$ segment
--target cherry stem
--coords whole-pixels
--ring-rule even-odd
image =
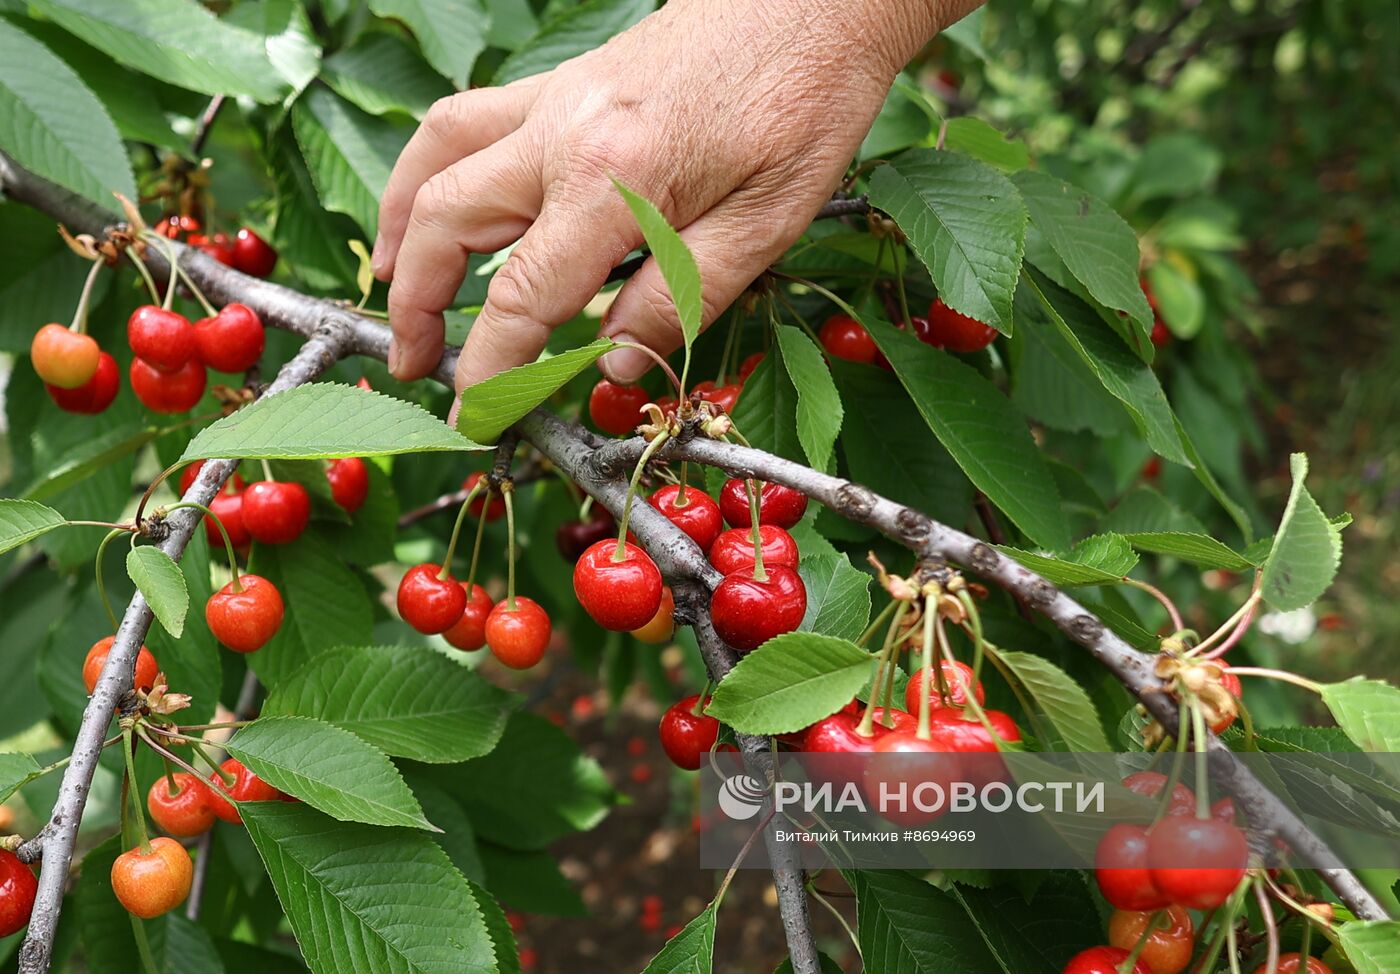
[[[123,748],[127,778],[129,785],[128,792],[131,799],[134,816],[132,825],[138,838],[142,855],[151,855],[152,851],[146,826],[144,812],[140,804],[138,780],[136,774],[134,761],[135,745],[132,726],[123,727]]]
[[[1239,953],[1235,925],[1233,922],[1228,924],[1226,932],[1227,954],[1231,974],[1242,974],[1239,964]]]
[[[962,605],[966,613],[968,623],[971,629],[974,642],[972,668],[973,688],[981,680],[981,672],[985,654],[983,629],[979,611],[974,600],[969,592],[964,588],[957,593],[958,600]]]
[[[471,505],[484,490],[487,496],[484,502],[480,521],[484,526],[489,500],[490,486],[487,476],[482,476],[475,482],[460,506],[441,567],[437,577],[440,581],[451,577],[451,565],[464,521]],[[476,536],[480,544],[480,530]],[[475,558],[472,567],[475,571]]]
[[[147,237],[155,243],[164,254],[170,267],[165,294],[161,306],[165,310],[170,310],[173,306],[173,301],[179,277],[178,257],[170,241],[158,234],[152,234]]]
[[[271,482],[275,482],[276,479],[273,474],[269,461],[265,458],[261,458],[260,461],[265,480]]]
[[[1280,948],[1276,919],[1265,888],[1256,882],[1253,889],[1259,908],[1267,940],[1265,974],[1277,974],[1279,962]],[[1306,961],[1302,966],[1305,973],[1307,969]]]
[[[705,687],[697,697],[695,705],[691,709],[692,716],[703,716],[707,700],[711,692],[714,681],[707,679]]]
[[[501,486],[506,509],[507,521],[507,544],[508,566],[507,601],[507,611],[512,612],[517,611],[515,596],[515,563],[516,559],[515,538],[515,518],[513,502],[513,486],[508,482],[503,482]]]
[[[876,617],[856,641],[856,645],[863,647],[880,627],[887,621],[889,617],[896,609],[899,603],[892,599]]]
[[[893,648],[895,644],[895,635],[901,622],[909,607],[908,602],[900,601],[897,605],[894,615],[885,637],[883,645],[876,659],[875,671],[872,679],[870,696],[856,732],[865,738],[873,735],[874,713],[883,684],[887,664],[892,665]]]
[[[758,836],[764,831],[775,813],[776,809],[770,809],[748,838],[738,853],[734,862],[718,888],[713,901],[717,910],[724,897],[740,865],[747,857]]]
[[[970,710],[983,727],[989,733],[999,750],[1005,741],[992,725],[970,686],[964,695],[965,699],[963,710],[964,716]],[[994,663],[1006,679],[1026,713],[1034,715],[1035,711],[1026,697],[1020,683],[1012,678],[1005,668],[1005,664],[996,657],[992,644],[983,642]],[[940,625],[935,628],[935,633],[943,660],[947,662],[952,670],[957,668],[951,665],[956,661],[944,628]]]
[[[470,565],[465,587],[470,601],[476,577],[487,518],[483,508],[483,514],[478,520],[478,524],[474,540]]]
[[[739,316],[737,304],[729,311],[729,322],[724,343],[719,361],[718,373],[715,379],[716,386],[723,385],[729,370],[728,370],[739,329]]]
[[[936,616],[936,595],[930,594],[925,597],[923,628],[922,663],[922,679],[921,684],[923,691],[920,695],[920,706],[916,737],[925,741],[931,740],[930,725],[930,697],[928,690],[933,673],[934,639],[934,627]],[[942,669],[940,665],[940,692],[942,689]]]
[[[79,334],[86,334],[87,329],[88,307],[97,276],[104,265],[103,259],[98,258],[93,263],[85,279],[69,330]]]
[[[1194,744],[1196,763],[1196,814],[1198,819],[1205,820],[1210,818],[1209,782],[1206,727],[1202,708],[1197,699],[1191,698],[1190,705],[1191,727]]]
[[[142,521],[145,508],[157,488],[177,470],[181,467],[181,463],[177,462],[163,470],[150,484],[139,500],[133,521],[139,526]]]
[[[899,265],[899,248],[891,248],[894,256],[894,265],[893,272],[896,283],[896,292],[903,319],[904,326],[912,333],[913,329],[912,318],[909,307],[903,272]]]
[[[652,349],[638,342],[614,342],[614,347],[634,349],[643,353],[649,357],[660,366],[670,381],[677,394],[678,400],[684,399],[684,388],[682,378],[678,377],[666,359]],[[688,368],[689,355],[687,349],[686,367]]]
[[[760,523],[760,516],[761,490],[754,479],[746,479],[745,485],[749,509],[751,525],[751,537],[754,553],[753,578],[757,581],[766,581],[768,576],[763,563]]]
[[[173,798],[179,794],[179,790],[174,779],[173,766],[168,758],[162,757],[167,788],[167,795]]]
[[[626,556],[626,541],[632,503],[639,487],[641,477],[650,459],[669,438],[669,433],[663,429],[644,449],[632,474],[619,521],[619,531],[615,550],[611,560],[616,563],[624,561]]]
[[[175,269],[179,277],[185,284],[209,317],[215,317],[217,312],[208,299],[198,287],[183,268],[176,264]]]
[[[1204,653],[1208,650],[1219,640],[1226,637],[1227,633],[1232,633],[1242,621],[1251,616],[1262,597],[1261,589],[1262,573],[1258,573],[1251,591],[1251,594],[1235,613],[1213,633],[1200,642],[1197,646],[1193,647],[1192,654],[1196,655]]]
[[[1168,922],[1168,912],[1164,909],[1159,909],[1150,916],[1134,946],[1117,968],[1118,974],[1134,974],[1140,956],[1155,931],[1166,926]]]
[[[1125,576],[1121,580],[1123,584],[1137,588],[1149,594],[1155,599],[1166,609],[1173,627],[1173,632],[1179,632],[1185,629],[1184,621],[1179,611],[1173,602],[1163,591],[1148,583]]]
[[[814,881],[809,881],[806,885],[807,892],[830,913],[835,917],[845,931],[852,944],[860,957],[860,950],[859,941],[855,933],[844,916],[827,898],[830,893],[825,894],[817,888]]]
[[[95,558],[95,577],[96,587],[99,597],[112,625],[114,634],[119,626],[118,621],[107,594],[102,567],[104,553],[110,542],[126,533],[124,529],[114,529],[107,534],[99,545]]]
[[[776,291],[777,296],[786,310],[808,336],[819,348],[822,344],[818,333],[808,322],[783,291]]]
[[[137,269],[144,283],[153,304],[159,304],[161,299],[159,291],[149,269],[142,258],[136,253],[134,248],[128,248],[125,252]]]
[[[236,557],[236,553],[230,537],[220,517],[208,507],[197,502],[189,501],[182,501],[166,508],[167,513],[186,508],[199,510],[215,524],[223,541],[228,559],[232,576],[233,592],[240,593],[244,591],[240,578],[240,573]]]
[[[1223,656],[1232,648],[1237,645],[1250,628],[1255,617],[1259,604],[1257,600],[1250,603],[1247,611],[1231,634],[1219,646],[1205,654],[1200,658],[1210,660],[1216,660]]]
[[[1323,689],[1322,685],[1295,674],[1280,670],[1262,667],[1238,667],[1230,666],[1227,671],[1237,676],[1254,676],[1270,678],[1293,684],[1320,695]]]
[[[690,502],[687,497],[688,473],[688,461],[682,460],[680,467],[680,474],[677,493],[674,502],[674,507],[681,508],[688,506]]]
[[[1333,928],[1331,924],[1289,895],[1269,876],[1267,871],[1261,871],[1260,876],[1273,896],[1308,922],[1303,930],[1304,943],[1299,953],[1306,957],[1310,952],[1309,938],[1314,925],[1331,941],[1333,934]]]
[[[142,920],[134,914],[129,914],[133,935],[145,974],[158,974],[158,972]]]
[[[190,774],[208,786],[222,791],[216,782],[220,781],[227,785],[231,785],[237,781],[236,775],[225,771],[216,764],[211,763],[213,773],[217,778],[212,778],[195,768],[172,751],[157,743],[141,728],[137,728],[136,735],[155,752]],[[231,802],[236,806],[239,802],[228,794],[219,796]],[[181,735],[173,735],[188,742],[197,743],[191,738],[185,738]],[[166,731],[160,731],[164,736],[172,736]],[[208,756],[201,751],[201,756],[208,760]]]

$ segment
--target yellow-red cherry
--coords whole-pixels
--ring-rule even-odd
[[[234,777],[232,784],[216,774],[213,779],[220,789],[238,802],[273,801],[283,797],[280,791],[260,778],[236,758],[228,758],[221,766],[221,771]],[[241,817],[235,805],[211,791],[211,801],[214,812],[217,817],[233,824],[241,824]]]
[[[1096,946],[1078,954],[1067,963],[1063,970],[1063,974],[1121,974],[1120,967],[1131,956],[1127,950],[1106,946]],[[1133,965],[1132,974],[1154,974],[1139,958]]]
[[[284,602],[276,585],[267,579],[251,574],[241,574],[235,582],[231,581],[208,599],[205,610],[206,621],[212,633],[219,642],[238,653],[251,653],[260,649],[279,631],[284,615]]]
[[[675,631],[675,623],[674,619],[675,605],[673,593],[669,586],[663,586],[661,601],[656,613],[650,621],[643,626],[631,631],[633,637],[644,643],[651,645],[660,645],[670,641]]]
[[[493,656],[504,665],[513,669],[528,669],[540,661],[546,650],[553,630],[547,612],[535,601],[523,596],[515,596],[513,607],[507,598],[495,605],[487,617],[485,631],[487,644]]]
[[[94,643],[86,655],[82,671],[83,682],[89,694],[93,693],[115,639],[113,635],[101,639]],[[134,673],[134,687],[146,693],[152,688],[160,670],[156,659],[146,646],[142,645],[138,653]]]
[[[1277,974],[1333,974],[1332,969],[1321,960],[1313,957],[1308,957],[1304,963],[1303,955],[1296,953],[1288,953],[1280,956],[1277,968]],[[1253,974],[1267,974],[1267,963],[1256,968]]]
[[[173,839],[161,836],[150,840],[150,851],[145,853],[139,845],[117,857],[111,869],[111,883],[114,895],[128,912],[143,919],[151,919],[168,912],[184,902],[192,888],[193,864],[186,849]]]
[[[1179,905],[1171,905],[1164,911],[1115,911],[1109,922],[1109,942],[1111,946],[1129,951],[1134,949],[1150,924],[1154,924],[1139,954],[1139,960],[1149,968],[1151,974],[1179,974],[1190,964],[1194,943],[1194,927],[1188,911]]]
[[[596,543],[586,550],[576,563],[573,576],[574,591],[580,603],[594,621],[604,628],[615,631],[630,631],[647,624],[655,615],[660,605],[663,585],[661,573],[649,556],[640,547],[625,542],[619,555],[617,542],[610,539]]]
[[[187,772],[175,772],[169,778],[162,776],[151,785],[147,797],[147,808],[158,827],[170,835],[180,837],[193,837],[207,832],[215,823],[214,797],[207,785],[197,777]],[[174,792],[170,791],[173,780]]]
[[[60,324],[50,323],[38,330],[31,341],[30,356],[33,369],[45,383],[63,389],[75,389],[84,385],[92,379],[98,369],[101,351],[95,339],[88,335],[76,332]]]
[[[400,616],[415,629],[426,634],[436,634],[446,632],[462,618],[467,604],[467,594],[460,583],[437,564],[423,563],[409,569],[402,578],[397,593],[397,605]]]

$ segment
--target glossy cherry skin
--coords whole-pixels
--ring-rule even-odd
[[[76,389],[88,383],[97,372],[101,351],[95,339],[88,335],[71,331],[63,325],[50,323],[39,329],[32,340],[30,351],[31,363],[35,371],[45,383],[63,389]]]
[[[128,342],[134,354],[156,369],[165,372],[176,372],[199,353],[195,329],[185,316],[175,311],[148,304],[139,307],[129,316],[127,331]]]
[[[1135,911],[1153,911],[1167,906],[1172,901],[1153,884],[1147,861],[1149,839],[1147,830],[1140,826],[1120,822],[1105,832],[1098,845],[1095,856],[1095,877],[1101,892],[1107,901],[1117,909]]]
[[[1244,833],[1232,824],[1216,819],[1199,819],[1187,817],[1168,817],[1155,825],[1150,832],[1147,859],[1153,885],[1170,901],[1192,909],[1214,909],[1225,902],[1243,879],[1248,864],[1249,848]]]
[[[485,589],[478,584],[473,583],[469,590],[465,581],[460,583],[466,597],[465,608],[460,619],[449,628],[442,633],[444,639],[455,648],[465,651],[472,651],[480,649],[487,644],[485,630],[487,620],[495,604]]]
[[[305,486],[294,482],[259,481],[250,484],[243,494],[242,514],[245,527],[253,539],[266,544],[288,543],[297,539],[304,532],[310,517],[310,498]]]
[[[186,772],[176,772],[171,775],[176,788],[174,796],[170,792],[170,783],[163,775],[150,786],[147,797],[147,807],[153,820],[165,832],[176,837],[194,837],[209,831],[216,820],[213,804],[214,798],[208,786],[195,776]]]
[[[965,354],[979,351],[992,344],[998,334],[997,330],[951,308],[938,298],[930,307],[928,317],[930,338],[927,343],[952,351]]]
[[[762,352],[755,352],[745,358],[739,366],[738,375],[741,384],[746,381],[753,372],[764,359],[766,354]]]
[[[1134,793],[1150,798],[1158,798],[1168,779],[1166,775],[1151,771],[1140,771],[1129,775],[1122,780],[1123,786]],[[1173,788],[1166,812],[1169,816],[1194,816],[1196,809],[1196,797],[1194,792],[1179,781]]]
[[[491,611],[487,618],[485,632],[487,643],[493,656],[504,665],[513,669],[529,669],[541,660],[548,646],[552,630],[548,613],[535,601],[523,596],[516,596],[513,610],[508,604],[509,600],[502,600]]]
[[[91,647],[86,656],[82,670],[83,682],[89,694],[93,692],[114,641],[114,635],[99,640]],[[146,646],[142,645],[138,653],[135,669],[134,687],[146,693],[152,688],[160,671],[156,659]]]
[[[260,778],[235,758],[229,758],[222,763],[221,770],[236,777],[231,785],[220,776],[214,776],[214,781],[222,791],[237,801],[273,801],[284,797],[278,790]],[[241,816],[235,806],[211,791],[211,799],[215,816],[233,824],[241,823]]]
[[[234,247],[233,240],[226,233],[218,232],[210,236],[200,233],[188,235],[187,242],[209,256],[227,266],[234,266]]]
[[[198,354],[207,366],[223,373],[241,373],[253,367],[261,358],[265,345],[265,329],[257,312],[239,302],[224,306],[215,316],[201,319],[193,325]]]
[[[1193,951],[1194,928],[1189,913],[1181,906],[1173,905],[1167,908],[1166,923],[1152,929],[1139,955],[1140,962],[1146,965],[1152,974],[1179,974],[1189,965]],[[1109,944],[1126,951],[1133,950],[1149,924],[1156,918],[1156,911],[1120,911],[1113,913],[1109,923]]]
[[[117,856],[111,871],[111,884],[114,895],[128,912],[143,919],[152,919],[168,912],[183,903],[190,892],[193,876],[193,864],[186,849],[171,837],[159,836],[150,840],[151,853],[143,854],[140,845]]]
[[[269,276],[274,268],[277,260],[277,251],[268,244],[251,229],[245,227],[239,229],[233,244],[233,265],[239,270],[254,277],[265,278]]]
[[[788,530],[799,522],[807,509],[807,496],[782,484],[762,483],[758,496],[760,524],[771,524]],[[732,527],[749,527],[751,523],[746,483],[743,479],[732,478],[725,483],[721,491],[719,502],[725,521]]]
[[[803,734],[799,746],[801,751],[810,754],[863,754],[872,752],[876,743],[885,736],[898,730],[912,733],[917,727],[917,720],[899,711],[893,711],[886,715],[882,708],[877,709],[869,736],[861,734],[862,708],[857,701],[846,708],[811,725]],[[860,783],[864,770],[853,763],[809,759],[807,766],[813,777],[824,781]],[[893,726],[888,726],[880,718],[888,715]]]
[[[720,533],[708,550],[709,560],[716,569],[726,575],[754,567],[755,561],[751,527],[745,526],[728,529]],[[794,569],[798,568],[799,554],[796,542],[786,530],[775,525],[761,524],[759,530],[761,549],[765,568],[781,566]]]
[[[1305,965],[1302,955],[1297,953],[1288,953],[1280,956],[1277,968],[1277,974],[1334,974],[1332,969],[1322,961],[1313,957],[1308,957]],[[1253,974],[1267,974],[1267,963],[1256,968]]]
[[[849,361],[873,365],[879,352],[878,346],[865,328],[857,321],[843,314],[837,314],[827,319],[821,327],[818,336],[823,346],[829,355]]]
[[[944,660],[940,663],[944,683],[948,696],[946,702],[939,694],[937,674],[932,674],[927,693],[932,707],[939,708],[950,705],[961,706],[967,703],[967,688],[972,687],[975,699],[980,704],[985,702],[985,689],[975,677],[971,668],[962,662]],[[906,709],[911,713],[917,713],[920,707],[924,680],[923,668],[914,669],[906,688]]]
[[[960,763],[956,755],[943,751],[931,741],[919,738],[915,732],[904,730],[892,730],[875,741],[871,752],[878,755],[905,755],[902,759],[874,762],[867,769],[862,787],[873,810],[879,810],[881,793],[895,795],[902,789],[906,796],[903,809],[895,802],[879,813],[886,819],[897,824],[912,826],[931,821],[944,814],[951,784],[961,779]],[[937,784],[943,789],[944,803],[940,808],[926,811],[918,807],[914,799],[915,788],[927,783]],[[931,791],[924,793],[921,800],[930,805],[937,799],[937,794]]]
[[[1130,956],[1129,951],[1107,946],[1096,946],[1074,956],[1063,969],[1063,974],[1119,974],[1119,966]],[[1154,974],[1140,958],[1134,964],[1131,974]]]
[[[594,544],[584,552],[575,565],[573,577],[574,592],[580,603],[594,621],[604,628],[615,631],[630,631],[646,625],[656,614],[661,602],[663,582],[660,572],[649,556],[640,547],[625,542],[622,561],[615,561],[616,541],[609,539]]]
[[[609,511],[596,504],[590,508],[588,521],[575,520],[562,523],[556,532],[556,545],[562,557],[570,563],[576,563],[586,549],[598,542],[617,535],[617,526],[615,520]]]
[[[968,753],[993,753],[999,750],[996,742],[980,721],[968,714],[972,719],[966,719],[962,710],[956,707],[941,707],[931,711],[930,718],[934,740],[947,750]],[[1004,712],[987,709],[984,713],[998,737],[1007,742],[1019,742],[1022,738],[1014,720]]]
[[[807,596],[804,584],[795,570],[780,565],[765,569],[767,577],[763,580],[754,579],[751,569],[740,570],[725,577],[712,593],[710,606],[714,628],[724,641],[740,652],[746,652],[781,634],[796,630],[801,623],[807,609]]]
[[[397,591],[397,608],[404,621],[420,632],[427,634],[443,633],[462,619],[467,603],[467,594],[461,584],[449,574],[443,574],[441,566],[433,563],[423,563],[410,568],[402,578]]]
[[[648,503],[684,532],[704,551],[708,551],[724,527],[719,506],[710,495],[694,486],[687,486],[683,504],[679,500],[680,485],[665,485],[651,495]]]
[[[262,648],[278,631],[284,616],[284,602],[275,584],[257,575],[243,574],[237,579],[242,591],[235,590],[235,582],[230,582],[209,598],[205,610],[206,621],[211,631],[218,641],[235,652],[250,653]]]
[[[365,461],[357,457],[330,460],[326,469],[326,474],[334,502],[349,514],[354,514],[364,503],[369,493],[369,476]]]
[[[133,391],[141,403],[154,412],[165,414],[174,414],[187,412],[195,406],[203,396],[207,383],[207,373],[204,365],[196,358],[192,358],[176,371],[165,372],[155,368],[140,358],[134,358],[129,368],[129,378]]]
[[[651,400],[651,396],[644,388],[634,385],[621,385],[602,378],[594,387],[589,396],[588,409],[591,422],[601,431],[615,435],[627,435],[633,432],[638,425],[646,420],[640,409]]]
[[[661,744],[669,759],[679,768],[693,771],[699,769],[705,756],[716,744],[720,728],[719,720],[702,713],[695,713],[700,696],[696,694],[682,699],[667,709],[660,720],[659,733]]]
[[[481,518],[484,511],[487,521],[495,521],[505,515],[506,509],[504,498],[500,493],[490,491],[489,487],[482,490],[469,506],[468,510],[473,517]],[[464,490],[470,491],[483,477],[482,472],[474,472],[465,479],[462,486]]]
[[[28,924],[32,911],[37,891],[37,879],[31,869],[19,860],[15,854],[7,850],[0,850],[0,937],[10,936]]]
[[[246,548],[251,542],[252,538],[243,519],[243,492],[225,492],[216,495],[208,506],[223,525],[229,536],[230,541],[236,549]],[[206,516],[204,523],[207,537],[211,545],[218,546],[223,545],[223,539],[214,521]]]
[[[193,485],[203,467],[205,461],[199,460],[186,466],[181,473],[179,484],[181,495],[187,493]],[[236,471],[224,485],[223,492],[235,492],[242,491],[247,486],[244,480]]]
[[[699,398],[711,402],[727,413],[732,412],[742,391],[742,386],[738,384],[727,384],[707,391]]]
[[[115,399],[120,387],[120,372],[115,360],[108,352],[100,352],[97,369],[87,383],[68,390],[45,382],[45,388],[52,400],[64,411],[77,414],[94,415],[105,411]]]
[[[675,633],[675,623],[674,619],[675,605],[673,593],[669,586],[663,586],[661,601],[656,613],[650,621],[643,626],[630,631],[634,638],[641,642],[651,645],[660,645],[670,642]]]

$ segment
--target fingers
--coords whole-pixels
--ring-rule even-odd
[[[450,307],[465,276],[469,253],[492,253],[519,239],[539,210],[542,195],[537,158],[521,133],[516,133],[430,177],[418,190],[404,231],[388,299],[389,320],[394,334],[389,356],[390,371],[403,381],[421,378],[431,371],[442,355],[444,327],[442,311]]]
[[[707,326],[801,235],[810,215],[800,207],[774,200],[772,191],[741,187],[679,233],[695,257],[702,278],[703,324]],[[621,290],[608,311],[601,333],[618,341],[635,341],[665,356],[684,344],[679,319],[656,259],[650,257]],[[618,383],[633,383],[653,365],[651,358],[634,349],[621,349],[604,356],[599,366],[607,377]]]
[[[457,366],[456,385],[459,390],[507,369],[534,361],[543,349],[551,329],[575,316],[605,283],[610,270],[641,242],[641,234],[621,197],[606,179],[599,179],[582,186],[559,184],[552,188],[539,217],[493,277],[483,309],[472,327]]]
[[[373,272],[382,280],[389,280],[393,275],[404,233],[420,188],[432,177],[460,160],[493,144],[519,128],[534,101],[535,84],[522,83],[501,88],[485,88],[445,97],[434,103],[395,164],[380,203],[377,237],[372,256]]]

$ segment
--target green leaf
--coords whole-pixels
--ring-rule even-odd
[[[960,312],[1009,334],[1012,322],[1012,302],[1022,258],[1028,213],[1014,184],[994,168],[962,154],[913,149],[874,171],[870,184],[870,201],[894,219],[929,271],[945,303]]]
[[[868,624],[871,608],[871,597],[869,591],[870,576],[854,567],[847,556],[837,553],[816,553],[807,555],[800,560],[799,571],[807,591],[807,609],[799,630],[852,641],[861,635]]]
[[[857,899],[858,934],[865,968],[883,974],[988,974],[997,970],[983,940],[967,935],[967,916],[957,901],[911,873],[881,870],[846,873]]]
[[[1081,752],[1112,752],[1092,701],[1083,688],[1061,669],[1043,657],[1028,653],[1002,650],[998,655],[1028,692],[1059,736],[1059,741],[1041,741],[1048,749]]]
[[[319,655],[278,683],[263,706],[263,715],[281,714],[313,716],[347,730],[391,755],[432,763],[455,763],[488,753],[498,742],[506,723],[512,696],[486,682],[468,668],[428,648],[413,646],[341,647]]]
[[[1176,557],[1203,569],[1227,569],[1233,571],[1243,571],[1255,567],[1250,561],[1210,536],[1196,533],[1163,531],[1127,533],[1123,535],[1129,544],[1141,551]]]
[[[105,108],[74,71],[39,42],[7,20],[0,20],[0,145],[17,163],[113,212],[119,208],[112,194],[119,191],[131,199],[136,199],[135,181],[122,140]]]
[[[505,905],[525,913],[572,917],[587,917],[589,912],[571,881],[561,872],[558,858],[548,850],[524,851],[509,849],[491,842],[482,842],[479,847],[489,886]]]
[[[1146,274],[1159,308],[1162,319],[1173,336],[1182,339],[1189,339],[1195,336],[1205,324],[1206,296],[1197,281],[1173,263],[1163,259],[1154,264],[1147,270]]]
[[[0,553],[9,551],[37,538],[67,523],[66,519],[55,510],[31,500],[0,499]]]
[[[193,697],[190,709],[181,711],[182,722],[190,723],[212,720],[219,698],[223,677],[220,647],[209,629],[203,612],[186,613],[184,630],[177,638],[162,627],[152,627],[145,641],[158,660],[170,686]],[[205,605],[213,592],[210,568],[210,546],[202,527],[193,534],[181,557],[179,567],[191,604],[197,607]],[[217,552],[220,559],[226,557],[221,543]]]
[[[703,321],[702,284],[699,270],[693,255],[680,236],[656,206],[614,178],[614,185],[623,197],[637,222],[666,283],[678,315],[686,347],[689,348],[699,334]]]
[[[130,426],[120,426],[79,444],[41,472],[38,479],[27,487],[22,496],[30,500],[44,500],[83,480],[106,467],[113,461],[134,453],[156,437],[158,430],[151,426],[133,430]]]
[[[843,410],[841,400],[822,353],[805,332],[795,326],[779,325],[775,330],[777,342],[781,349],[782,361],[797,392],[797,434],[808,460],[816,470],[826,470],[830,462],[835,441],[842,424]]]
[[[316,382],[263,398],[202,429],[190,442],[180,458],[180,463],[213,457],[255,459],[329,459],[349,456],[368,457],[406,453],[468,451],[486,448],[467,439],[415,404],[354,386]]]
[[[1352,921],[1340,927],[1340,942],[1347,959],[1355,967],[1357,974],[1388,974],[1400,969],[1400,921]]]
[[[1340,561],[1342,547],[1339,527],[1330,522],[1304,486],[1308,470],[1306,454],[1296,453],[1290,459],[1292,487],[1272,548],[1262,567],[1262,596],[1274,609],[1285,611],[1305,607],[1317,599],[1331,584]]]
[[[492,81],[492,85],[502,85],[553,69],[563,62],[600,46],[610,38],[635,24],[656,8],[655,0],[587,0],[575,6],[566,8],[544,24],[538,32],[501,63]]]
[[[1026,551],[1007,546],[995,546],[999,550],[1056,585],[1067,586],[1117,584],[1137,563],[1137,557],[1122,536],[1101,533],[1081,540],[1068,553],[1052,555]]]
[[[645,968],[642,974],[707,974],[713,970],[714,943],[718,902],[711,902],[702,912],[686,924],[684,928],[670,940]]]
[[[497,974],[521,974],[518,945],[507,916],[491,892],[468,878],[469,888],[476,901],[493,944]]]
[[[979,7],[944,29],[941,35],[966,49],[980,60],[987,61],[991,60],[982,42],[983,24],[986,12],[985,8]]]
[[[1129,198],[1135,202],[1166,196],[1189,196],[1201,194],[1214,183],[1222,167],[1223,159],[1220,150],[1193,134],[1180,132],[1155,137],[1146,145],[1130,177]]]
[[[52,219],[25,205],[0,206],[0,351],[26,356],[36,330],[42,323],[67,321],[72,313],[76,294],[80,292],[90,265],[76,258],[59,237]],[[33,466],[21,461],[21,452],[27,450],[33,427],[46,408],[31,408],[29,424],[11,422],[10,435],[17,465],[12,475],[19,482],[27,476],[37,476],[37,471],[18,469]],[[8,411],[12,418],[21,406],[15,399],[27,370],[22,368],[13,373],[9,384]],[[100,304],[116,274],[98,274],[91,301]],[[39,396],[44,396],[41,381],[34,375],[29,387]]]
[[[241,3],[234,5],[223,19],[224,24],[245,28],[260,38],[269,61],[294,92],[300,92],[316,77],[321,68],[321,50],[313,28],[300,0],[260,0],[255,3]]]
[[[1146,329],[1151,327],[1153,315],[1139,282],[1139,252],[1136,234],[1122,218],[1098,198],[1047,173],[1026,170],[1012,177],[1028,210],[1032,226],[1042,235],[1066,267],[1096,301],[1108,308],[1124,312]]]
[[[1168,533],[1205,534],[1206,530],[1198,518],[1184,511],[1152,487],[1140,484],[1123,496],[1100,525],[1101,529],[1129,536],[1130,535]]]
[[[499,373],[462,391],[457,430],[479,442],[494,443],[505,430],[547,399],[613,347],[611,340],[601,337],[590,344]]]
[[[320,206],[316,189],[300,151],[290,133],[284,133],[276,142],[272,173],[276,188],[276,206],[272,241],[294,272],[313,288],[340,293],[348,291],[355,279],[355,267],[347,250],[348,241],[364,235],[349,218],[329,211]]]
[[[853,699],[871,673],[871,654],[848,640],[812,633],[794,632],[775,637],[743,657],[716,687],[706,712],[734,728],[739,733],[767,735],[798,731],[842,708]]]
[[[29,753],[0,753],[0,802],[7,800],[15,791],[38,776],[40,769],[38,764]]]
[[[412,133],[410,129],[366,113],[327,88],[317,86],[308,90],[292,109],[292,128],[324,208],[350,216],[371,238],[376,234],[379,203],[394,163]]]
[[[227,744],[227,750],[268,783],[340,821],[379,825],[434,829],[395,767],[384,753],[348,731],[311,717],[267,716],[241,728]]]
[[[1058,492],[1051,474],[1024,421],[1004,395],[975,369],[941,350],[935,349],[881,321],[868,318],[862,320],[891,364],[929,427],[971,480],[1034,542],[1050,549],[1069,548],[1068,528],[1060,510]],[[901,418],[890,416],[887,422],[899,422]]]
[[[1029,150],[1023,142],[1007,139],[998,129],[971,115],[947,119],[944,145],[947,149],[968,155],[1008,172],[1026,169],[1030,162]]]
[[[1067,872],[1056,872],[1044,877],[1044,883],[1029,897],[1011,883],[980,889],[962,884],[951,885],[950,891],[966,912],[967,920],[991,953],[999,970],[1008,974],[1060,974],[1071,957],[1101,937],[1098,914],[1088,888],[1079,875]]]
[[[34,0],[32,6],[78,37],[131,68],[181,87],[210,95],[247,96],[264,103],[278,101],[289,88],[266,54],[262,36],[221,21],[199,4],[185,0],[124,0],[120,3],[93,3],[88,0]]]
[[[414,34],[424,55],[432,66],[459,89],[466,89],[470,71],[478,56],[485,47],[489,22],[485,9],[478,0],[370,0],[369,9],[378,16],[403,22]]]
[[[320,77],[342,97],[373,116],[399,111],[421,120],[434,101],[453,93],[453,88],[425,62],[414,47],[396,35],[372,30],[361,35],[349,46],[338,51],[326,60]]]
[[[801,461],[804,455],[796,431],[797,393],[780,361],[781,347],[775,346],[754,371],[744,385],[733,413],[734,421],[752,445],[787,459]]]
[[[1381,681],[1357,678],[1346,682],[1321,685],[1321,696],[1339,725],[1361,750],[1369,752],[1391,752],[1400,748],[1400,689]]]
[[[384,974],[497,974],[491,938],[467,881],[428,835],[402,830],[388,830],[335,822],[302,804],[260,803],[244,807],[242,814],[249,836],[263,861],[309,968],[316,974],[344,974],[351,971]]]
[[[126,560],[127,574],[145,598],[157,620],[176,639],[183,633],[185,617],[189,607],[189,597],[184,577],[176,563],[164,551],[154,546],[140,546],[129,550]]]

